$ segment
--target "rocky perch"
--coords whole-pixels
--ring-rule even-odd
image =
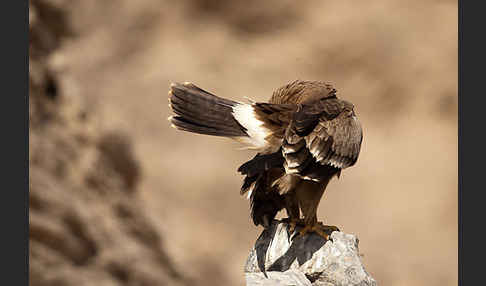
[[[289,234],[287,224],[279,221],[274,221],[270,227],[262,232],[250,253],[245,266],[245,273],[247,286],[260,285],[290,285],[299,286],[318,285],[326,286],[349,285],[377,285],[376,281],[367,273],[361,261],[358,249],[358,238],[353,235],[335,231],[331,235],[331,241],[326,241],[316,233],[308,233],[303,236],[298,236],[296,232]]]

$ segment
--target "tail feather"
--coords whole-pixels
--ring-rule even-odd
[[[180,84],[176,83],[171,85],[169,93],[169,99],[170,105],[176,116],[168,117],[173,126],[181,130],[202,134],[217,136],[234,137],[247,137],[246,129],[233,117],[233,107],[239,104],[238,102],[218,97],[190,83]]]

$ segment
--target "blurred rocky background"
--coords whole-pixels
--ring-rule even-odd
[[[239,151],[237,143],[224,139],[177,132],[168,125],[167,91],[170,81],[190,81],[220,96],[242,101],[245,96],[260,101],[267,100],[275,88],[295,79],[325,80],[335,86],[340,97],[353,102],[364,129],[364,139],[359,161],[330,184],[319,208],[319,218],[359,237],[363,264],[380,285],[457,285],[457,2],[443,0],[413,1],[296,1],[138,0],[99,1],[91,0],[30,0],[30,285],[244,285],[243,265],[260,231],[250,220],[248,201],[238,195],[242,178],[235,169],[254,154],[249,151]]]

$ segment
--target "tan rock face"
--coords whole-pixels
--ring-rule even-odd
[[[30,270],[30,285],[185,285],[186,281],[175,268],[164,249],[162,238],[144,213],[144,207],[137,197],[137,187],[141,171],[138,162],[133,153],[130,139],[118,131],[106,132],[99,130],[94,122],[96,114],[82,104],[82,100],[64,92],[59,84],[59,79],[62,75],[54,70],[49,63],[49,56],[56,51],[62,40],[69,35],[69,29],[64,22],[63,6],[50,1],[31,1],[30,14],[31,47],[30,52],[30,193],[29,209],[30,213]]]

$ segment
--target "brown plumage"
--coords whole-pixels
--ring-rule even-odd
[[[180,84],[172,84],[169,93],[170,106],[176,115],[169,118],[174,127],[181,130],[203,134],[228,137],[241,142],[258,152],[254,158],[239,167],[238,171],[245,176],[241,190],[241,194],[249,193],[251,204],[251,215],[255,225],[268,226],[279,211],[285,208],[292,224],[302,223],[306,226],[305,231],[315,231],[324,236],[329,227],[318,224],[316,214],[319,202],[330,180],[335,176],[339,177],[341,170],[354,165],[358,158],[362,140],[362,129],[354,111],[353,104],[337,98],[335,89],[330,85],[320,81],[303,81],[297,80],[279,88],[273,94],[268,103],[242,103],[218,97],[190,83]],[[302,212],[303,220],[299,219]]]

